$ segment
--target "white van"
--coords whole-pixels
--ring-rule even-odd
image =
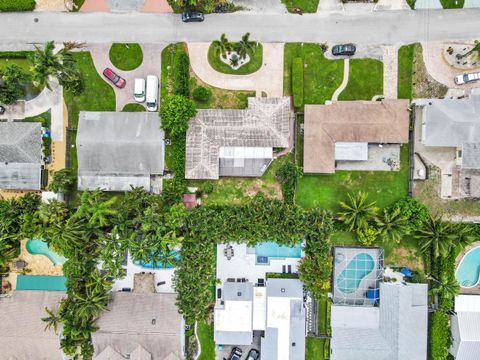
[[[150,111],[154,112],[158,110],[158,99],[159,81],[157,76],[152,75],[148,75],[147,77],[146,88],[146,100],[147,110]]]
[[[134,84],[134,98],[136,102],[143,103],[145,100],[145,79],[141,78],[136,78]]]

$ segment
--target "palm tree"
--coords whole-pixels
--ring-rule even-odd
[[[217,56],[221,56],[226,59],[226,53],[231,51],[232,50],[232,46],[231,44],[226,37],[227,36],[223,33],[220,38],[219,40],[216,40],[212,42],[213,47],[215,48],[215,52]]]
[[[367,226],[369,222],[374,218],[378,210],[379,209],[375,206],[375,202],[367,202],[368,194],[361,192],[359,192],[354,195],[348,194],[349,202],[350,203],[340,202],[340,207],[344,210],[338,214],[339,220],[343,221],[347,225],[349,225],[349,231],[353,231]]]
[[[466,57],[476,51],[477,55],[480,54],[480,41],[476,40],[475,39],[473,48],[464,54],[460,56],[463,58]]]
[[[415,237],[421,241],[421,251],[424,253],[430,250],[432,251],[435,258],[441,257],[445,257],[453,247],[455,238],[457,239],[458,233],[454,231],[455,229],[452,223],[447,221],[443,221],[441,217],[434,217],[430,215],[423,228],[418,231]]]
[[[399,243],[401,239],[408,231],[408,220],[403,216],[402,216],[400,208],[396,208],[390,212],[384,209],[382,216],[375,219],[379,235],[382,237],[382,241],[394,242]]]
[[[431,291],[433,295],[434,294],[453,299],[456,295],[458,295],[460,290],[460,286],[456,280],[457,279],[453,279],[441,278],[440,281],[432,277],[428,278],[432,280],[436,283],[435,284]]]
[[[53,327],[53,329],[56,335],[57,331],[58,324],[60,321],[60,317],[55,313],[51,310],[46,307],[45,306],[45,310],[48,316],[40,319],[46,323],[45,330],[49,329]]]
[[[235,51],[237,52],[241,59],[245,59],[248,53],[254,53],[255,49],[255,46],[253,46],[257,43],[249,40],[250,35],[251,34],[247,32],[246,34],[242,36],[241,40],[236,44]]]
[[[113,206],[118,199],[114,196],[107,200],[104,200],[103,192],[99,190],[92,191],[94,192],[85,191],[82,193],[81,200],[81,204],[79,207],[75,216],[87,219],[90,226],[95,228],[102,227],[110,226],[112,218],[118,214],[118,211]]]

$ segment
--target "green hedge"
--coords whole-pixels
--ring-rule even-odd
[[[0,12],[4,12],[25,11],[32,11],[35,7],[35,0],[0,0]]]
[[[304,87],[303,60],[300,58],[294,58],[292,62],[292,87],[293,101],[295,108],[301,108],[304,103]]]
[[[187,54],[183,52],[177,52],[174,57],[173,70],[173,75],[174,81],[173,88],[174,94],[178,95],[182,95],[189,98],[189,84],[190,80],[189,75],[189,58]]]

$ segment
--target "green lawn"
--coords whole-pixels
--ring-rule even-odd
[[[0,12],[26,11],[32,11],[35,7],[35,0],[1,0],[0,3]]]
[[[214,338],[213,331],[214,333],[213,325],[210,325],[203,321],[199,321],[197,327],[198,337],[200,341],[201,345],[201,353],[197,360],[215,360],[215,347]]]
[[[30,74],[30,70],[31,64],[27,57],[31,52],[23,51],[17,52],[0,52],[0,70],[1,70],[12,64],[16,65],[22,69],[23,69],[25,73]],[[43,89],[43,87],[38,87],[34,86],[32,82],[30,82],[24,86],[26,94],[26,99],[30,99],[38,95]]]
[[[383,95],[383,64],[381,61],[372,59],[351,59],[350,63],[349,80],[347,86],[339,96],[339,100],[370,100],[377,95]]]
[[[370,201],[376,201],[377,205],[382,208],[387,207],[408,194],[408,145],[402,145],[401,150],[401,167],[400,171],[337,171],[333,174],[319,175],[304,175],[298,182],[296,197],[297,204],[306,208],[319,207],[338,211],[339,207],[338,202],[347,200],[347,194],[362,191],[368,193]]]
[[[0,69],[4,69],[5,68],[10,64],[14,64],[26,71],[29,71],[31,65],[30,61],[26,58],[16,58],[2,57],[0,52]]]
[[[131,104],[127,104],[123,107],[122,112],[145,112],[146,110],[144,106],[140,104],[136,103],[129,103]]]
[[[351,232],[345,231],[336,231],[331,234],[331,240],[333,245],[340,246],[346,246],[359,245],[359,243],[357,239],[357,235]]]
[[[464,4],[464,0],[440,0],[441,3],[444,9],[448,9],[463,8]]]
[[[110,60],[114,66],[121,70],[128,71],[134,70],[142,64],[143,60],[143,53],[141,48],[139,44],[133,43],[124,44],[122,43],[114,43],[111,47],[109,53]]]
[[[22,120],[24,122],[39,122],[41,123],[43,127],[50,128],[51,126],[51,112],[49,109],[48,111],[32,117],[28,117]]]
[[[82,6],[85,1],[86,0],[74,0],[75,8],[74,6],[74,11],[78,12]]]
[[[229,74],[244,75],[253,73],[257,71],[262,67],[263,59],[263,49],[262,44],[258,43],[254,47],[254,52],[247,52],[250,57],[250,61],[246,64],[235,70],[230,66],[222,61],[219,54],[217,54],[215,46],[211,44],[208,51],[208,59],[210,66],[217,71],[223,73]],[[233,48],[235,48],[236,43],[232,43]]]
[[[343,76],[343,60],[330,60],[326,59],[319,44],[306,43],[302,45],[299,43],[290,43],[285,45],[284,56],[284,95],[289,97],[292,93],[292,86],[291,71],[293,59],[299,57],[303,59],[304,63],[304,104],[324,104],[326,100],[330,100],[334,92],[342,82]]]
[[[410,44],[401,47],[398,52],[398,99],[412,99],[412,84],[413,64],[414,44]]]
[[[64,96],[69,112],[71,130],[68,134],[72,145],[75,145],[76,131],[78,124],[78,116],[80,111],[115,111],[115,95],[113,89],[102,78],[97,72],[93,64],[91,56],[89,52],[75,52],[73,55],[77,62],[78,69],[82,74],[85,86],[84,92],[80,96],[75,96],[65,91]],[[70,167],[76,173],[77,167],[76,148],[72,147],[70,153]]]
[[[313,13],[317,12],[318,4],[319,4],[319,0],[282,0],[282,1],[286,6],[289,12],[293,12],[293,9],[298,8],[302,10],[303,12],[308,13]]]
[[[305,359],[308,360],[323,360],[325,359],[324,354],[324,348],[326,340],[324,339],[320,339],[312,337],[307,337],[306,340],[306,352]]]

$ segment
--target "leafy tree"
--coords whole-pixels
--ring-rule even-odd
[[[276,180],[281,184],[282,188],[282,192],[285,202],[292,204],[294,203],[294,199],[295,187],[297,180],[302,177],[303,173],[302,168],[296,166],[293,161],[287,161],[278,169],[275,175]]]
[[[19,99],[25,95],[25,92],[22,84],[26,82],[29,78],[27,74],[25,74],[23,70],[15,64],[12,64],[7,66],[4,70],[0,70],[0,102],[7,105],[15,103]]]
[[[211,95],[211,91],[204,87],[200,86],[194,89],[192,95],[195,100],[202,102],[206,102],[210,99]]]
[[[393,204],[389,211],[399,208],[402,216],[406,218],[409,228],[410,232],[414,232],[422,228],[424,223],[428,220],[429,216],[429,212],[427,207],[413,198],[409,197],[406,197]]]
[[[375,206],[375,202],[367,202],[368,197],[367,193],[359,192],[354,195],[348,194],[349,201],[348,203],[340,202],[340,207],[344,210],[338,214],[339,220],[343,222],[349,226],[349,231],[354,231],[366,227],[371,220],[373,220],[378,210],[379,209]]]
[[[54,172],[52,181],[48,187],[49,191],[57,193],[67,193],[71,191],[76,181],[76,177],[71,173],[70,169],[67,168]]]
[[[380,237],[383,242],[392,242],[399,243],[403,236],[407,234],[409,230],[408,221],[404,216],[402,216],[400,208],[397,208],[390,211],[383,209],[383,215],[375,219],[378,231]]]
[[[359,241],[362,245],[369,246],[373,244],[376,240],[378,235],[378,231],[371,226],[366,226],[366,227],[358,229],[357,232],[357,236],[358,234]]]
[[[161,123],[163,129],[169,131],[171,137],[173,138],[185,135],[188,128],[188,121],[196,115],[196,110],[195,105],[192,101],[185,97],[180,95],[173,95],[165,98],[162,102],[160,110]]]
[[[434,258],[442,257],[446,257],[447,255],[453,247],[454,241],[458,236],[454,230],[455,228],[451,222],[445,221],[440,217],[429,216],[429,218],[426,222],[423,228],[418,231],[415,237],[421,241],[420,248],[422,252],[432,251]]]
[[[235,47],[235,51],[237,52],[241,59],[245,59],[248,53],[254,54],[255,49],[254,45],[257,43],[250,41],[249,36],[250,38],[250,33],[248,32],[242,36],[241,40],[237,43]]]
[[[230,52],[233,48],[231,43],[229,41],[224,33],[222,33],[220,39],[212,42],[212,46],[214,47],[216,55],[219,56],[223,56],[221,57],[226,58],[226,54]]]

